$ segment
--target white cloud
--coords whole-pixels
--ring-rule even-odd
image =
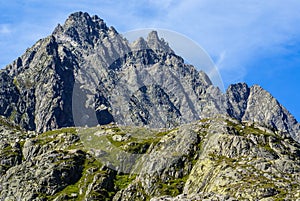
[[[10,25],[4,24],[0,24],[0,34],[10,34],[12,31],[9,26]]]
[[[158,9],[171,9],[171,7],[178,3],[178,0],[163,0],[165,1],[159,0],[149,0],[149,4],[157,8]]]
[[[215,58],[219,58],[220,54],[222,59],[216,60],[217,64],[225,78],[225,83],[231,83],[235,81],[241,81],[248,72],[244,65],[255,57],[258,52],[262,53],[275,47],[281,46],[300,34],[300,13],[297,11],[300,6],[300,1],[290,0],[284,2],[276,0],[272,1],[262,1],[254,0],[248,1],[226,0],[222,1],[212,0],[186,0],[176,5],[168,11],[166,9],[166,18],[160,19],[160,24],[167,28],[173,29],[186,35],[195,40]],[[221,55],[226,51],[226,57]]]
[[[218,65],[220,69],[222,66],[223,61],[226,59],[226,51],[222,51],[217,59],[215,63],[217,67]]]

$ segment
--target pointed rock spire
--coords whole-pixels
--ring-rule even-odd
[[[157,31],[152,31],[148,34],[147,41],[149,48],[150,48],[156,51],[164,51],[170,53],[174,53],[172,49],[169,47],[168,43],[163,40],[164,39],[159,39]]]
[[[135,41],[132,43],[131,48],[133,51],[147,49],[149,49],[149,47],[147,43],[143,37],[141,37],[139,38]]]

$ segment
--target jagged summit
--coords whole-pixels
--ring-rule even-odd
[[[88,13],[84,12],[75,12],[68,17],[63,26],[63,28],[67,30],[67,29],[71,28],[75,29],[80,27],[83,28],[83,27],[91,29],[91,30],[92,31],[94,32],[96,30],[92,30],[93,29],[100,30],[108,30],[108,28],[106,24],[103,19],[99,18],[97,15],[91,16]]]
[[[149,47],[150,48],[154,50],[158,50],[170,53],[174,53],[173,50],[169,47],[168,43],[163,40],[165,39],[160,39],[158,36],[158,35],[157,31],[152,31],[148,34],[147,38],[147,42]]]
[[[145,39],[142,37],[141,37],[134,41],[130,45],[132,50],[136,51],[137,50],[142,50],[151,49],[155,51],[162,52],[170,54],[175,54],[175,52],[171,49],[169,45],[163,38],[159,38],[157,31],[153,31],[155,30],[149,32],[147,38]]]
[[[229,87],[225,94],[213,85],[205,73],[197,70],[194,66],[185,64],[183,59],[175,53],[164,40],[160,39],[156,31],[151,31],[146,39],[140,38],[131,44],[112,27],[108,27],[102,19],[96,16],[91,16],[87,13],[77,12],[70,15],[63,25],[58,25],[50,36],[40,40],[20,57],[1,72],[0,114],[6,116],[27,129],[40,132],[57,128],[79,125],[115,122],[126,125],[145,125],[151,127],[171,127],[220,114],[228,115],[242,121],[246,120],[260,123],[285,133],[290,133],[294,138],[299,139],[299,125],[293,116],[266,91],[256,86],[249,87],[245,84],[236,84]],[[78,109],[75,115],[74,108]]]
[[[77,12],[70,15],[63,25],[58,25],[55,29],[53,33],[53,35],[59,38],[63,35],[71,38],[75,41],[81,45],[85,45],[85,43],[91,44],[91,45],[97,41],[97,40],[105,35],[110,31],[115,32],[115,29],[111,28],[108,28],[106,24],[102,19],[97,16],[96,15],[91,17],[88,13],[78,12]]]
[[[131,49],[135,51],[146,49],[150,49],[149,48],[147,41],[142,37],[138,38],[137,40],[133,41],[131,45]]]

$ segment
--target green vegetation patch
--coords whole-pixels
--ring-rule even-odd
[[[182,193],[183,191],[184,186],[187,180],[189,175],[187,175],[181,178],[175,178],[171,179],[166,182],[159,182],[158,184],[158,188],[161,195],[169,195],[173,197],[174,197]]]
[[[89,184],[93,183],[94,176],[99,173],[103,174],[107,174],[107,171],[99,170],[102,166],[101,162],[92,157],[88,156],[85,161],[83,169],[81,178],[75,183],[71,185],[69,185],[65,188],[53,196],[48,196],[47,199],[51,200],[57,197],[60,197],[64,199],[71,200],[77,200],[79,201],[84,200],[86,192],[87,192]],[[97,194],[92,192],[89,194],[93,195],[93,194]]]
[[[274,134],[270,133],[266,132],[268,131],[263,131],[258,128],[257,129],[254,125],[254,123],[250,125],[244,124],[246,123],[241,123],[237,124],[229,120],[225,120],[228,126],[233,128],[236,132],[235,132],[236,134],[241,136],[245,136],[249,134],[260,135],[262,134],[268,136],[275,136]]]
[[[40,137],[52,136],[55,135],[63,133],[68,133],[77,134],[77,131],[75,127],[66,127],[68,128],[64,128],[48,131],[47,131],[41,134]]]
[[[137,175],[123,174],[118,174],[120,175],[116,175],[116,177],[114,181],[114,184],[117,191],[124,189],[135,180],[136,176]]]
[[[79,140],[79,135],[78,137],[76,128],[72,127],[67,127],[69,128],[65,128],[54,130],[48,131],[37,136],[36,139],[36,143],[42,146],[45,145],[49,145],[53,146],[54,149],[62,149],[66,150],[75,149],[82,149],[83,147],[82,143]]]
[[[8,119],[3,116],[0,116],[0,125],[7,127],[10,129],[17,131],[19,131],[23,132],[23,130],[19,125],[15,125],[17,124],[13,123],[12,119],[11,121],[10,118]],[[15,111],[13,115],[16,115],[16,111],[14,110]]]

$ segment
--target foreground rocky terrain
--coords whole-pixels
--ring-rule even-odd
[[[204,119],[169,130],[151,130],[140,127],[118,127],[112,124],[105,126],[90,128],[66,128],[47,132],[39,135],[19,130],[12,125],[1,122],[2,137],[0,154],[1,172],[0,181],[1,187],[0,196],[2,200],[146,200],[239,200],[293,200],[300,199],[300,144],[294,141],[291,137],[248,122],[241,122],[225,116],[219,116],[209,119]],[[124,153],[135,158],[129,162],[124,157]],[[108,142],[102,148],[96,144],[100,142]],[[14,139],[9,137],[15,134],[19,135]],[[121,163],[127,165],[128,169],[122,167]]]

